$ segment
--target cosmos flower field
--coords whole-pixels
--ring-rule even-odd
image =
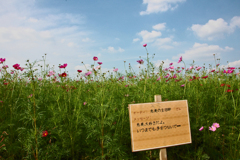
[[[66,160],[104,160],[116,159],[133,160],[159,160],[159,149],[139,152],[132,152],[131,145],[131,139],[129,119],[128,104],[154,102],[154,95],[162,95],[162,101],[187,100],[188,102],[192,143],[173,147],[167,148],[167,155],[169,160],[187,159],[202,160],[208,159],[213,160],[235,160],[240,159],[240,91],[239,68],[229,66],[221,69],[219,63],[208,69],[203,66],[197,66],[193,65],[187,68],[184,62],[184,57],[180,57],[178,61],[170,63],[168,68],[163,68],[163,63],[157,68],[148,60],[135,60],[142,66],[147,63],[147,68],[143,68],[139,74],[131,73],[131,65],[125,75],[119,73],[117,67],[112,70],[113,74],[109,78],[105,77],[107,73],[102,73],[101,68],[104,63],[98,61],[98,57],[93,57],[93,61],[98,63],[97,67],[93,67],[86,73],[76,69],[78,76],[72,80],[67,73],[67,63],[58,66],[58,70],[53,70],[47,65],[36,67],[37,62],[28,62],[25,68],[16,63],[11,70],[7,64],[7,59],[0,57],[0,64],[0,149],[0,159],[20,159],[51,160],[55,159]],[[173,67],[178,63],[183,63],[185,67]],[[147,44],[142,45],[147,50]]]

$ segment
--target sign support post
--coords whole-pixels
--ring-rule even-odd
[[[162,160],[167,160],[167,153],[166,148],[161,148],[159,154],[159,159]],[[155,102],[161,102],[162,100],[161,95],[155,95],[154,98]]]

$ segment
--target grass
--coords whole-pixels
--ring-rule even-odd
[[[138,152],[131,152],[131,143],[128,104],[139,103],[154,102],[154,95],[162,95],[162,101],[184,100],[188,100],[191,130],[192,144],[171,147],[167,148],[167,155],[169,160],[177,160],[186,159],[201,160],[205,159],[218,160],[231,160],[240,159],[240,142],[239,144],[240,133],[239,76],[236,69],[231,68],[225,69],[220,69],[218,63],[210,71],[203,67],[200,70],[195,67],[187,69],[184,62],[184,68],[166,69],[163,68],[163,62],[157,69],[159,73],[153,73],[156,69],[147,57],[147,69],[139,71],[138,76],[131,71],[131,65],[128,72],[124,75],[115,71],[114,75],[110,75],[106,78],[106,73],[101,74],[101,68],[94,69],[92,73],[85,77],[80,70],[77,77],[74,81],[66,73],[66,66],[62,65],[58,74],[47,65],[41,66],[41,71],[37,73],[36,61],[32,63],[28,62],[27,66],[21,72],[22,67],[15,65],[15,70],[11,71],[6,67],[5,60],[1,59],[2,67],[0,74],[0,120],[1,124],[0,129],[0,159],[40,159],[83,160],[104,159],[145,160],[150,159],[154,160],[159,158],[159,149],[155,150]],[[213,123],[218,123],[220,126],[215,131],[209,130]],[[203,125],[203,130],[199,130]],[[64,73],[61,68],[65,69]]]

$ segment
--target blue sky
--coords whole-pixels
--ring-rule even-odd
[[[157,68],[164,60],[164,68],[169,67],[169,63],[173,62],[174,67],[184,67],[184,63],[176,63],[181,55],[188,69],[193,61],[195,61],[195,66],[204,66],[209,69],[209,64],[215,65],[213,54],[216,54],[216,59],[220,59],[220,66],[240,67],[240,1],[232,0],[202,1],[194,0],[104,0],[8,0],[0,2],[0,58],[6,58],[6,63],[9,67],[9,69],[13,69],[12,65],[18,63],[20,67],[24,67],[27,59],[31,62],[35,60],[41,60],[45,53],[47,53],[47,62],[51,67],[55,65],[55,71],[59,72],[58,66],[67,62],[68,65],[66,69],[71,77],[76,77],[77,70],[83,70],[83,74],[87,72],[82,62],[86,65],[87,69],[91,70],[91,66],[94,62],[92,57],[97,56],[99,60],[94,64],[96,68],[98,62],[102,62],[101,68],[103,73],[108,71],[113,72],[113,67],[118,68],[120,73],[125,74],[124,61],[126,61],[125,67],[129,71],[129,62],[136,74],[138,74],[140,65],[136,61],[142,59],[144,60],[144,66],[147,67],[146,59],[147,55],[143,44],[147,43],[147,49],[149,53],[150,60]],[[154,60],[151,58],[155,52]]]

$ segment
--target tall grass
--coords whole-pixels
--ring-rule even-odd
[[[24,70],[18,65],[14,65],[15,71],[10,71],[5,63],[5,59],[0,59],[2,64],[0,84],[0,159],[44,159],[79,160],[108,159],[141,160],[150,159],[154,160],[159,158],[159,150],[136,152],[131,152],[131,143],[128,104],[154,102],[154,95],[162,95],[163,101],[188,100],[191,129],[192,144],[178,146],[167,148],[167,155],[169,160],[191,159],[198,160],[206,159],[217,160],[223,159],[227,160],[240,159],[240,124],[239,75],[236,68],[221,69],[217,63],[210,71],[199,67],[167,69],[163,69],[163,63],[157,68],[150,62],[147,54],[147,68],[137,75],[131,71],[131,65],[125,75],[118,73],[115,68],[115,73],[106,78],[106,73],[101,73],[101,67],[95,68],[91,74],[85,76],[80,70],[75,81],[66,74],[66,65],[60,65],[59,74],[44,63],[40,71],[36,68],[37,61],[32,63],[28,62]],[[220,127],[210,130],[213,123],[218,123]],[[142,61],[137,61],[143,65]],[[158,73],[153,73],[157,69]]]

